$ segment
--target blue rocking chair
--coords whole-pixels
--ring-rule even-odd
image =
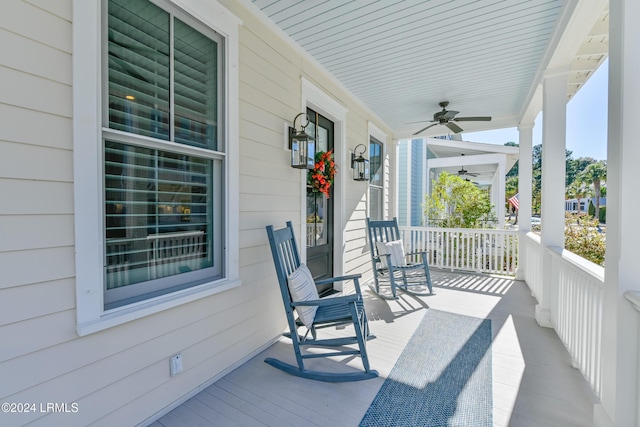
[[[292,224],[289,220],[284,228],[275,231],[272,225],[266,227],[290,332],[283,334],[292,340],[297,366],[272,358],[264,359],[267,364],[293,375],[314,380],[333,382],[341,382],[363,380],[377,377],[378,373],[370,368],[366,348],[366,341],[375,337],[369,334],[367,320],[359,284],[360,275],[342,276],[323,280],[315,283],[306,265],[301,265]],[[304,359],[359,354],[365,371],[347,372],[327,372],[306,369]],[[346,280],[353,280],[356,293],[352,295],[319,298],[316,286]],[[356,332],[351,336],[322,339],[317,338],[318,329],[352,324]],[[334,349],[316,353],[303,354],[302,348],[311,346]],[[298,333],[299,328],[308,328],[304,336]],[[357,343],[356,347],[345,347]]]
[[[366,221],[374,278],[374,286],[369,286],[378,296],[384,299],[397,299],[397,288],[407,293],[421,296],[433,294],[432,285],[426,252],[405,253],[396,217],[391,220],[371,220],[367,217]],[[388,278],[391,289],[391,298],[380,293],[380,277],[388,273]],[[407,272],[417,272],[412,274],[412,281],[408,280]],[[412,259],[418,259],[418,262],[407,262],[407,258]],[[429,293],[421,292],[427,286]],[[401,283],[397,284],[398,279]]]

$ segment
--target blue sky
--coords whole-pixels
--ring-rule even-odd
[[[591,157],[597,160],[606,160],[607,142],[607,95],[608,73],[608,61],[605,61],[596,71],[587,82],[567,104],[567,137],[566,141],[567,149],[572,151],[572,156],[575,160],[580,157]],[[508,141],[518,142],[518,132],[516,127],[490,131],[463,133],[463,139],[467,141],[490,143],[502,145]],[[542,118],[540,114],[535,122],[533,133],[533,145],[542,144]]]

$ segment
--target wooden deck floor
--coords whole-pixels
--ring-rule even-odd
[[[572,367],[569,355],[553,330],[539,327],[534,318],[534,301],[526,283],[505,278],[433,271],[432,276],[436,295],[419,298],[401,294],[398,301],[383,301],[367,290],[365,296],[371,330],[378,337],[367,344],[372,367],[380,372],[380,378],[347,384],[325,383],[301,379],[283,373],[262,362],[265,357],[272,356],[293,361],[293,352],[288,340],[283,339],[152,424],[153,427],[214,426],[357,426],[425,312],[429,308],[492,320],[493,418],[495,426],[591,426],[593,405],[597,400],[578,370]],[[331,361],[317,360],[321,364],[361,368],[360,359]]]

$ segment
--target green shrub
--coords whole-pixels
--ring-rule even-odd
[[[601,223],[606,224],[606,206],[601,206],[600,209],[599,213],[600,221]]]
[[[567,213],[565,217],[565,249],[566,249],[600,266],[604,266],[605,257],[606,241],[605,234],[600,231],[599,221],[592,216],[587,216]]]

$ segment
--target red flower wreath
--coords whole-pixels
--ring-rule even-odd
[[[336,172],[336,165],[333,159],[333,149],[326,152],[317,152],[315,155],[315,162],[314,169],[311,170],[308,175],[308,184],[311,185],[314,192],[322,192],[327,196],[327,200],[330,196],[330,187],[332,186]]]

